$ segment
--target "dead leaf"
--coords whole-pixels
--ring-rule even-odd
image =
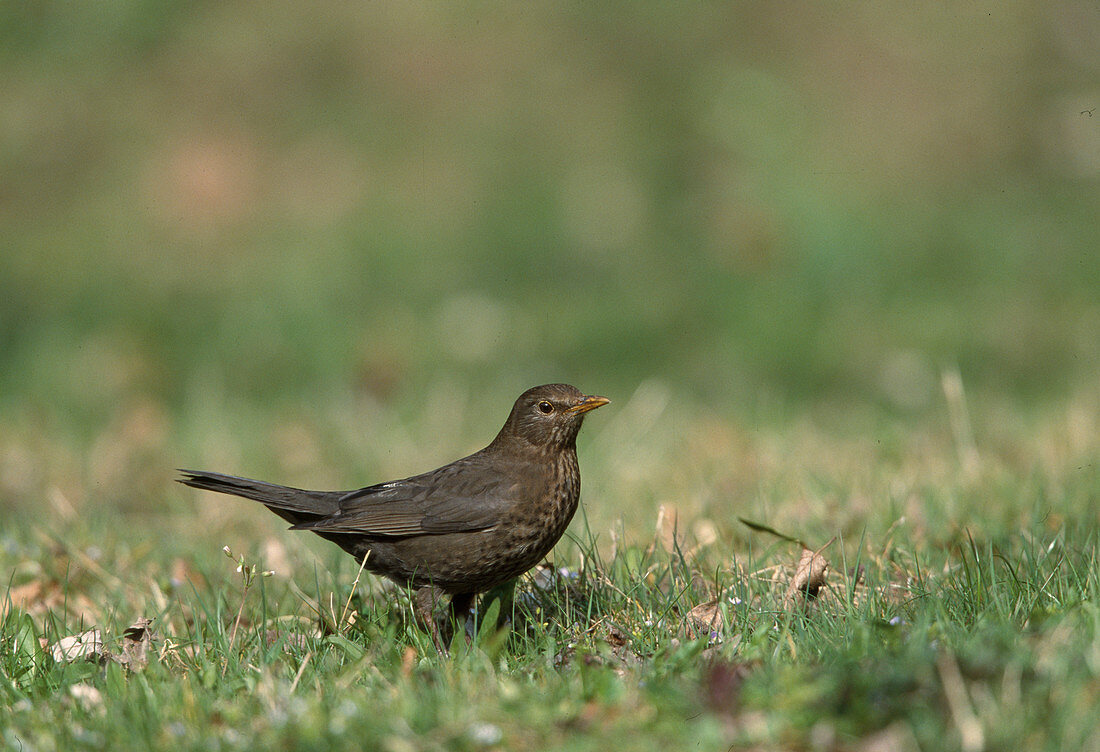
[[[611,654],[605,657],[615,665],[615,672],[624,677],[627,668],[640,663],[640,656],[632,648],[632,641],[630,636],[614,625],[608,625],[603,638]]]
[[[64,637],[50,647],[52,658],[57,662],[74,662],[78,660],[86,660],[101,663],[108,659],[108,654],[104,648],[102,634],[99,629],[92,629],[78,635]]]
[[[697,605],[688,612],[689,625],[699,634],[709,634],[719,632],[723,629],[724,622],[718,598]]]
[[[629,645],[629,637],[616,627],[613,626],[608,629],[605,639],[610,646],[615,649],[620,649]]]
[[[804,547],[798,563],[785,595],[784,601],[789,607],[799,602],[804,603],[817,598],[821,588],[826,585],[825,575],[829,566],[827,561],[820,553]]]
[[[152,620],[145,617],[139,617],[136,621],[124,630],[123,635],[126,640],[148,642],[150,636]]]
[[[145,668],[148,662],[147,653],[151,638],[151,619],[140,617],[123,632],[122,653],[112,657],[115,661],[133,671],[139,671]]]

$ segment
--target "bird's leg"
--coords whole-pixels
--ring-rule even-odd
[[[476,594],[472,593],[461,593],[452,596],[448,608],[444,614],[440,606],[445,593],[442,589],[432,586],[418,588],[414,598],[414,612],[417,620],[429,635],[440,652],[446,654],[456,627],[463,627],[469,616]]]
[[[442,654],[447,653],[447,643],[440,629],[439,622],[436,617],[437,608],[445,594],[442,589],[432,586],[425,586],[418,589],[413,600],[414,615],[421,626],[430,636],[438,651]]]
[[[449,620],[448,629],[460,629],[464,634],[466,631],[466,626],[469,619],[476,595],[475,593],[460,593],[452,596],[449,609]]]

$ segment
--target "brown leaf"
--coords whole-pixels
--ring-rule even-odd
[[[139,617],[136,621],[124,630],[123,635],[126,641],[148,641],[150,637],[150,628],[152,621],[145,617]]]
[[[86,660],[99,663],[104,662],[110,656],[104,648],[101,630],[97,629],[92,629],[77,635],[65,637],[55,643],[50,647],[51,655],[56,662],[74,662],[78,660]]]
[[[689,624],[698,634],[707,634],[721,631],[724,623],[722,613],[719,607],[719,600],[717,599],[696,605],[688,613]]]
[[[140,616],[134,623],[124,630],[122,644],[122,653],[113,657],[117,662],[133,671],[140,671],[148,664],[147,652],[151,639],[151,620]]]
[[[829,566],[827,561],[820,553],[804,547],[795,571],[785,595],[785,602],[790,606],[800,602],[804,603],[816,598],[820,590],[826,583],[825,575]]]
[[[616,627],[609,628],[605,637],[608,644],[613,648],[617,649],[626,647],[629,643],[629,638],[621,630]]]
[[[640,662],[639,656],[632,649],[632,642],[630,636],[614,625],[608,627],[604,639],[610,651],[610,656],[605,656],[617,663],[616,671],[621,674],[627,666],[631,666]]]

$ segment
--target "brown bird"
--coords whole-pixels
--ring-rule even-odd
[[[443,639],[434,618],[435,604],[444,593],[451,596],[450,610],[453,617],[465,617],[476,595],[521,575],[542,559],[562,536],[577,509],[580,483],[575,441],[586,412],[609,403],[605,397],[585,395],[569,384],[551,384],[530,388],[517,399],[501,431],[485,449],[427,473],[346,492],[305,490],[215,473],[183,470],[179,482],[192,487],[254,499],[292,524],[291,529],[308,530],[336,543],[372,572],[416,589],[415,612],[440,647]]]

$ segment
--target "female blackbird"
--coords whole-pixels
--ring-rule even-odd
[[[255,499],[292,524],[291,529],[308,530],[336,543],[372,572],[416,589],[415,610],[439,646],[442,637],[433,617],[435,603],[443,593],[451,596],[450,610],[454,616],[465,616],[479,593],[517,577],[539,562],[562,536],[577,508],[580,483],[575,441],[586,412],[609,403],[605,397],[585,395],[571,385],[551,384],[530,388],[519,397],[499,434],[486,448],[431,472],[346,492],[310,491],[215,473],[183,470],[179,482],[192,487]]]

